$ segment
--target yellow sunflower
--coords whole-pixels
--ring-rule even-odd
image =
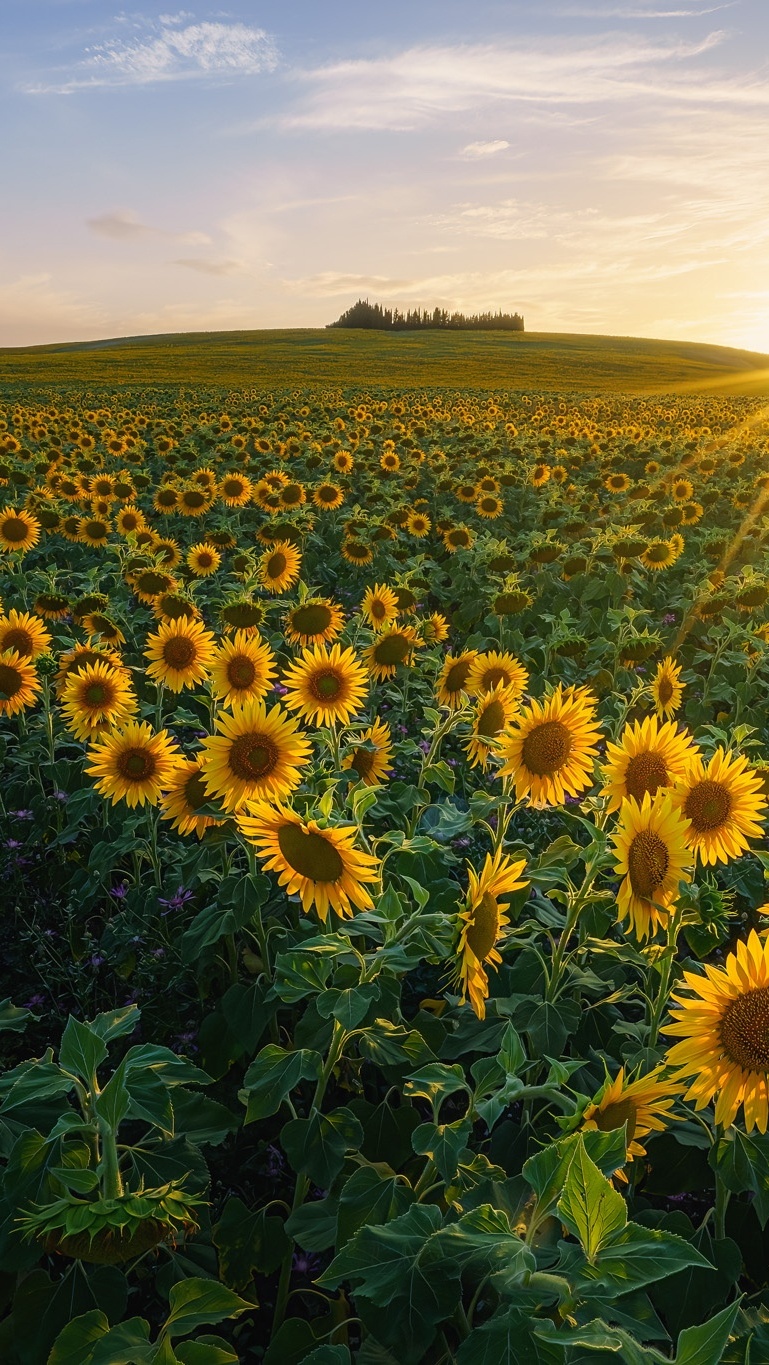
[[[500,849],[493,856],[488,853],[480,876],[468,863],[469,884],[464,907],[459,914],[460,935],[456,950],[457,962],[453,978],[454,983],[461,986],[461,1003],[469,997],[472,1008],[479,1020],[485,1018],[485,1002],[488,995],[487,965],[496,967],[503,961],[497,947],[504,939],[504,931],[510,922],[506,914],[510,901],[500,901],[500,897],[523,888],[528,882],[522,875],[526,866],[526,860],[514,861]]]
[[[212,506],[214,499],[214,494],[207,488],[192,485],[178,490],[176,501],[176,508],[183,516],[196,517],[203,515]]]
[[[373,552],[370,546],[356,538],[349,538],[344,541],[342,545],[342,556],[347,562],[357,566],[364,565],[372,562],[373,558]]]
[[[111,526],[107,519],[99,516],[87,516],[80,519],[78,530],[80,542],[96,548],[104,547],[108,542]]]
[[[245,838],[253,844],[266,870],[278,873],[279,884],[285,887],[288,895],[300,895],[305,913],[315,906],[320,919],[325,923],[330,908],[339,916],[353,915],[353,907],[362,910],[373,908],[373,901],[364,883],[373,883],[379,878],[379,865],[377,859],[356,849],[354,843],[357,832],[356,826],[321,827],[315,820],[304,820],[289,808],[260,801],[250,805],[250,814],[238,817],[238,824]]]
[[[338,485],[329,481],[325,481],[316,486],[313,492],[313,503],[322,510],[328,511],[338,509],[344,502],[344,493]]]
[[[118,672],[107,662],[99,661],[87,665],[67,677],[62,696],[62,706],[67,726],[79,740],[87,741],[104,729],[125,724],[136,711],[137,703],[130,686],[128,675],[122,671]]]
[[[0,654],[11,650],[16,652],[23,658],[27,658],[33,661],[39,656],[48,651],[52,637],[37,616],[11,608],[7,614],[0,615]]]
[[[685,1098],[693,1101],[698,1112],[716,1098],[715,1122],[725,1127],[732,1125],[742,1105],[746,1129],[766,1133],[769,1116],[769,939],[763,943],[754,930],[745,942],[739,942],[735,951],[728,954],[723,966],[704,966],[704,976],[684,971],[684,988],[688,993],[674,996],[673,1022],[663,1027],[663,1032],[681,1039],[669,1048],[665,1063],[675,1069],[675,1079],[690,1081]]]
[[[134,506],[128,506],[120,510],[115,520],[115,528],[122,536],[130,536],[141,530],[146,529],[146,521],[140,509]]]
[[[15,650],[0,651],[0,715],[12,716],[34,704],[42,686],[30,657],[21,655]]]
[[[231,638],[218,645],[212,655],[209,666],[213,693],[229,705],[240,705],[249,700],[261,700],[273,686],[277,673],[275,658],[269,645],[241,629]]]
[[[174,772],[161,801],[161,818],[171,821],[173,829],[184,835],[195,833],[201,839],[206,830],[224,822],[214,816],[201,815],[197,812],[209,802],[210,798],[206,790],[202,768],[198,760],[182,759]]]
[[[349,748],[343,759],[343,767],[350,770],[355,779],[367,786],[376,786],[387,780],[392,758],[392,739],[389,725],[377,719],[372,726],[364,730],[357,738],[357,743]]]
[[[631,796],[640,802],[647,791],[652,797],[660,789],[668,788],[684,776],[695,752],[694,741],[686,731],[678,732],[674,722],[660,723],[655,715],[625,726],[618,743],[607,741],[603,791],[608,799],[607,808],[610,812],[619,810],[625,797]]]
[[[311,744],[298,730],[298,722],[276,705],[268,712],[263,701],[249,701],[231,713],[220,713],[216,722],[217,734],[203,741],[200,759],[207,793],[219,799],[226,810],[234,811],[249,801],[262,799],[281,800],[300,784],[301,774],[311,755]]]
[[[749,846],[749,838],[760,837],[768,800],[763,794],[761,778],[750,766],[747,757],[730,755],[720,746],[707,764],[699,757],[691,763],[683,780],[676,786],[673,797],[685,820],[689,822],[687,841],[698,860],[705,864],[725,863],[745,852]]]
[[[58,660],[58,667],[54,682],[55,689],[58,697],[62,697],[68,680],[71,675],[94,663],[103,662],[122,674],[130,683],[130,674],[123,664],[119,654],[114,649],[90,644],[78,644],[63,653]]]
[[[94,635],[99,636],[108,643],[118,647],[126,642],[124,633],[113,620],[102,612],[96,611],[85,614],[80,623],[89,636]]]
[[[483,695],[501,684],[509,688],[514,698],[520,698],[525,690],[528,682],[529,672],[521,662],[508,652],[489,651],[476,654],[465,683],[466,690],[473,696]]]
[[[449,635],[449,625],[445,617],[440,612],[434,612],[421,623],[422,638],[426,644],[437,644],[445,642]]]
[[[491,493],[487,493],[478,499],[475,505],[475,509],[482,518],[487,519],[496,519],[501,515],[504,510],[504,505],[501,498]]]
[[[259,602],[249,598],[241,598],[227,601],[218,614],[225,632],[243,630],[249,635],[259,635],[259,627],[263,624],[265,617],[264,607]]]
[[[394,590],[384,584],[377,584],[372,588],[368,588],[364,595],[360,610],[364,620],[376,631],[384,630],[398,616],[398,599]]]
[[[407,516],[405,524],[405,530],[410,534],[416,538],[423,538],[427,535],[431,528],[431,518],[421,511],[410,511]]]
[[[363,658],[368,671],[375,680],[382,681],[395,675],[399,666],[410,666],[414,652],[422,643],[412,627],[403,627],[382,632],[374,643],[363,651]]]
[[[319,645],[304,650],[300,658],[286,670],[282,681],[287,690],[284,700],[289,709],[297,712],[305,719],[319,725],[347,724],[363,703],[369,686],[366,670],[353,649],[334,644],[329,648]]]
[[[41,525],[38,519],[25,510],[6,506],[0,513],[0,546],[12,553],[23,555],[37,543],[40,537]]]
[[[295,546],[288,541],[281,541],[274,545],[263,554],[259,561],[259,578],[262,585],[275,593],[282,593],[298,579],[301,565],[301,554]]]
[[[462,549],[471,549],[473,542],[473,534],[466,526],[460,524],[447,529],[443,534],[443,543],[445,548],[451,555]]]
[[[61,620],[70,614],[72,604],[69,598],[63,594],[52,592],[41,592],[37,597],[33,605],[33,610],[35,614],[45,619],[54,620]]]
[[[248,504],[252,496],[252,483],[245,475],[237,474],[226,474],[219,484],[219,493],[225,505],[232,507],[240,507]]]
[[[680,708],[684,686],[680,681],[682,666],[675,663],[671,656],[667,657],[659,663],[654,677],[650,685],[651,692],[654,703],[656,714],[666,719],[670,719]]]
[[[207,677],[215,646],[215,638],[200,621],[181,618],[174,621],[162,623],[157,631],[147,637],[147,646],[143,655],[150,661],[146,672],[156,683],[162,683],[175,692],[195,686]]]
[[[473,713],[471,733],[465,744],[465,748],[472,767],[479,766],[485,771],[492,753],[497,749],[496,742],[520,710],[519,701],[515,694],[514,689],[499,682],[495,687],[485,692],[478,698]]]
[[[284,628],[286,639],[293,645],[305,646],[333,641],[341,632],[344,626],[344,615],[339,605],[324,597],[308,597],[298,605],[289,610],[284,620]]]
[[[162,595],[175,592],[178,586],[177,579],[167,572],[157,569],[148,568],[126,575],[127,580],[141,602],[151,605]]]
[[[528,804],[536,808],[564,804],[566,796],[577,796],[591,785],[600,731],[589,695],[584,689],[564,689],[560,683],[553,693],[542,701],[533,700],[515,719],[511,731],[500,740],[500,753],[503,760],[500,775],[513,775],[517,800],[528,798]]]
[[[624,1066],[613,1079],[609,1078],[584,1111],[582,1129],[590,1131],[611,1131],[627,1127],[628,1143],[625,1162],[647,1155],[641,1142],[649,1133],[663,1131],[672,1116],[669,1112],[681,1090],[680,1083],[670,1079],[661,1079],[662,1068],[658,1067],[634,1080],[626,1080]]]
[[[669,909],[676,901],[680,881],[690,881],[691,852],[687,844],[687,824],[673,803],[671,792],[662,789],[653,798],[647,793],[640,802],[629,796],[622,804],[619,823],[611,838],[615,846],[616,873],[623,878],[617,896],[619,920],[628,922],[638,940],[643,941],[669,921]]]
[[[656,540],[651,542],[640,557],[640,562],[647,568],[653,571],[661,571],[674,563],[682,551],[683,542],[679,548],[678,541],[671,537],[671,540]]]
[[[96,788],[105,799],[110,799],[113,805],[124,799],[129,807],[147,804],[157,804],[163,791],[169,787],[181,756],[172,739],[165,730],[154,733],[149,723],[130,721],[124,727],[112,730],[93,744],[89,752],[90,766],[85,769],[88,775],[96,779]]]
[[[448,655],[436,681],[436,694],[439,704],[452,710],[459,709],[468,702],[467,679],[477,654],[476,650],[468,650],[457,656]]]
[[[213,574],[219,567],[221,563],[221,554],[214,545],[204,541],[192,546],[186,555],[186,562],[188,567],[196,577],[202,578]]]

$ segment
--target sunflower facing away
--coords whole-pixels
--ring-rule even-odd
[[[135,714],[137,703],[129,684],[129,674],[116,670],[106,661],[97,661],[68,676],[63,690],[62,705],[66,723],[77,739],[85,741],[94,738],[98,732],[116,725],[123,725]]]
[[[576,796],[591,785],[600,729],[588,694],[583,690],[565,689],[559,684],[555,691],[541,702],[534,700],[515,718],[511,730],[500,741],[500,752],[503,759],[500,775],[513,777],[518,801],[528,798],[528,804],[535,808],[563,804],[567,795]]]
[[[683,777],[696,751],[691,737],[685,732],[679,733],[672,722],[660,723],[655,715],[625,726],[618,743],[607,742],[603,792],[608,798],[607,808],[610,812],[619,810],[625,797],[634,797],[639,803],[647,792],[653,797],[658,790],[669,787]]]
[[[687,844],[687,824],[673,804],[671,793],[663,790],[653,797],[647,793],[640,803],[630,796],[622,802],[619,825],[611,837],[615,846],[616,874],[623,878],[617,895],[618,919],[628,922],[638,940],[643,941],[668,922],[670,908],[676,900],[680,881],[690,881],[691,852]]]
[[[21,656],[17,651],[8,650],[0,653],[0,715],[12,716],[33,705],[42,687],[35,668],[29,657]]]
[[[282,800],[301,782],[301,769],[305,767],[311,755],[311,744],[298,730],[298,722],[276,705],[268,712],[263,701],[249,701],[231,713],[220,713],[216,721],[217,734],[203,741],[200,757],[207,794],[220,800],[225,810],[234,811],[248,801],[263,799]]]
[[[487,965],[498,966],[502,960],[497,948],[509,923],[506,913],[510,901],[500,901],[500,897],[523,888],[528,882],[521,877],[526,865],[525,860],[514,861],[500,849],[493,856],[488,853],[480,876],[468,865],[469,884],[464,908],[459,913],[460,935],[456,952],[457,956],[454,983],[461,986],[461,1003],[469,997],[472,1008],[479,1019],[485,1018],[485,1003],[488,993]]]
[[[750,767],[746,756],[733,756],[719,747],[707,765],[699,757],[690,764],[684,780],[674,789],[674,800],[689,825],[687,840],[698,860],[705,864],[725,863],[748,850],[750,838],[761,836],[767,804],[760,776]]]
[[[477,655],[477,650],[468,650],[457,656],[447,656],[436,682],[436,694],[439,704],[452,710],[460,709],[468,701],[467,682],[471,667]]]
[[[209,666],[213,694],[229,705],[240,705],[249,700],[261,700],[274,684],[277,671],[275,658],[269,644],[241,630],[236,632],[233,638],[227,639],[214,650]]]
[[[377,859],[356,849],[354,843],[357,830],[355,826],[320,827],[315,820],[304,820],[289,808],[260,801],[249,805],[252,814],[239,816],[238,823],[245,838],[253,844],[267,871],[277,872],[280,886],[284,886],[288,895],[300,895],[304,912],[315,906],[320,919],[325,923],[330,907],[340,916],[353,915],[353,907],[362,910],[373,908],[373,901],[364,883],[374,883],[380,874]]]
[[[113,805],[124,799],[130,807],[146,804],[157,804],[161,795],[171,784],[180,756],[171,738],[165,730],[154,733],[149,723],[130,721],[123,728],[112,730],[93,744],[89,752],[90,765],[85,771],[96,780],[96,788],[105,799],[110,799]]]
[[[301,554],[294,545],[287,541],[282,541],[273,546],[261,556],[259,563],[259,579],[263,586],[275,593],[282,593],[298,579],[301,565]]]
[[[344,615],[339,605],[324,597],[308,597],[298,605],[291,608],[286,615],[284,626],[286,639],[293,645],[300,645],[304,647],[334,640],[340,633],[344,626]]]
[[[369,682],[366,670],[353,649],[334,644],[330,648],[320,645],[304,650],[299,660],[286,669],[282,682],[288,690],[284,700],[288,708],[299,713],[304,719],[319,725],[333,725],[338,722],[346,724],[360,708],[368,690]]]
[[[632,1080],[626,1080],[624,1066],[613,1079],[608,1078],[604,1085],[584,1111],[582,1127],[587,1130],[611,1131],[627,1126],[628,1143],[626,1161],[647,1155],[641,1142],[649,1133],[663,1131],[670,1117],[669,1112],[681,1090],[680,1084],[674,1080],[660,1078],[662,1068],[658,1067],[647,1074]]]
[[[10,650],[17,652],[23,658],[27,658],[33,661],[48,650],[51,642],[50,634],[38,616],[11,608],[8,613],[0,616],[0,654]]]
[[[146,673],[158,683],[163,683],[175,692],[194,686],[207,678],[215,646],[214,635],[199,621],[181,618],[174,621],[163,623],[156,632],[148,636],[144,655],[150,661]]]
[[[680,707],[684,686],[680,681],[682,667],[674,662],[671,656],[668,656],[659,663],[654,677],[651,683],[650,688],[656,712],[658,716],[669,719],[676,714]]]
[[[343,760],[343,767],[350,770],[352,776],[367,786],[375,786],[387,780],[392,758],[392,740],[389,725],[377,719],[372,726],[364,730],[358,737],[358,742],[349,748]]]
[[[171,822],[173,828],[182,835],[195,834],[201,839],[207,829],[222,823],[221,819],[211,816],[197,814],[200,809],[211,801],[206,790],[202,767],[197,760],[184,759],[180,762],[168,784],[161,801],[161,817]]]
[[[698,1112],[716,1097],[715,1122],[728,1128],[742,1105],[747,1132],[756,1127],[765,1134],[769,1118],[769,939],[763,943],[754,931],[727,956],[723,966],[704,966],[704,976],[684,971],[685,994],[674,994],[673,1022],[663,1028],[663,1032],[681,1039],[670,1047],[665,1062],[676,1069],[677,1079],[690,1079],[685,1099],[693,1099]]]

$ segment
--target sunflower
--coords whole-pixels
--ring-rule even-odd
[[[667,788],[683,778],[694,755],[692,738],[686,731],[678,732],[673,722],[660,723],[655,715],[625,726],[618,743],[607,742],[603,792],[608,798],[607,810],[611,812],[619,810],[625,797],[631,796],[640,802],[647,792],[653,797],[659,789]]]
[[[227,474],[219,484],[219,493],[226,506],[233,507],[239,507],[247,505],[250,501],[252,496],[252,483],[245,475],[237,474]]]
[[[450,554],[454,554],[461,549],[471,549],[473,542],[473,533],[463,523],[450,528],[443,533],[443,543],[445,548]]]
[[[220,713],[216,721],[217,734],[203,741],[200,759],[207,793],[219,799],[226,810],[234,811],[246,802],[264,798],[275,801],[284,799],[301,781],[300,771],[309,761],[311,750],[309,742],[298,730],[298,722],[276,705],[268,712],[263,701],[249,701],[231,713]]]
[[[368,671],[375,680],[380,681],[394,676],[399,665],[410,666],[414,652],[422,643],[412,627],[403,627],[382,632],[377,640],[363,651],[363,657]]]
[[[381,468],[388,473],[393,473],[398,471],[401,466],[400,458],[395,450],[387,449],[380,457],[379,463]]]
[[[337,472],[346,474],[351,472],[354,466],[354,460],[351,454],[346,451],[338,451],[333,458],[333,464]]]
[[[385,584],[377,584],[372,588],[367,589],[361,604],[361,614],[366,622],[376,631],[384,630],[398,616],[398,599],[396,593]]]
[[[445,617],[440,612],[434,612],[421,623],[422,637],[426,644],[439,644],[445,642],[449,635],[449,625]]]
[[[370,546],[356,538],[349,538],[344,541],[342,545],[342,556],[350,563],[358,566],[367,564],[372,562],[373,558],[373,553]]]
[[[123,664],[119,654],[115,650],[90,644],[79,644],[66,651],[60,656],[54,682],[55,689],[58,697],[62,697],[68,680],[71,675],[94,663],[103,662],[123,675],[130,682],[130,674]]]
[[[125,672],[115,670],[108,662],[98,661],[87,665],[67,678],[62,695],[62,707],[67,725],[77,739],[85,741],[106,728],[124,725],[135,714],[137,703],[130,686],[129,677]]]
[[[207,678],[215,646],[215,636],[200,622],[181,618],[175,621],[163,623],[156,632],[147,637],[147,646],[143,656],[150,661],[146,673],[158,683],[163,683],[175,692],[194,686]]]
[[[369,686],[366,670],[352,648],[343,648],[337,643],[328,648],[321,644],[304,650],[300,659],[287,669],[281,681],[287,689],[285,704],[289,709],[297,712],[306,720],[322,725],[347,724],[362,705]]]
[[[475,508],[479,515],[485,519],[497,519],[502,513],[504,509],[504,505],[502,499],[494,494],[488,493],[479,498],[475,504]]]
[[[468,702],[467,679],[473,663],[477,656],[477,650],[468,650],[457,656],[447,656],[436,682],[436,694],[439,704],[452,710],[458,710]]]
[[[33,610],[35,614],[50,620],[58,620],[66,618],[71,612],[71,603],[69,598],[63,594],[52,592],[41,592],[37,597],[33,605]]]
[[[640,558],[640,562],[647,568],[654,571],[659,571],[670,566],[679,556],[683,548],[683,541],[679,549],[678,541],[672,536],[670,540],[656,540],[651,542]]]
[[[387,779],[391,764],[392,752],[392,739],[389,726],[377,719],[372,726],[363,731],[358,738],[357,743],[349,748],[343,760],[343,767],[350,770],[355,779],[367,786],[375,786]]]
[[[624,1066],[613,1079],[609,1077],[584,1111],[582,1125],[583,1130],[605,1132],[627,1127],[628,1143],[625,1162],[645,1156],[646,1152],[640,1140],[651,1132],[664,1130],[671,1116],[669,1112],[681,1088],[677,1080],[661,1079],[661,1068],[657,1067],[650,1072],[633,1080],[626,1080]]]
[[[202,767],[197,760],[184,759],[180,761],[169,782],[161,801],[161,817],[172,822],[172,828],[182,835],[195,834],[201,839],[207,829],[222,824],[224,820],[211,816],[198,814],[199,809],[208,804],[210,799],[206,790]]]
[[[545,464],[541,463],[535,465],[530,475],[530,481],[534,487],[541,487],[545,485],[550,478],[550,467]]]
[[[140,509],[133,506],[128,506],[121,509],[115,520],[115,528],[122,536],[130,536],[141,530],[146,529],[146,521]]]
[[[668,909],[676,900],[680,880],[690,881],[691,852],[687,844],[687,824],[674,804],[670,792],[664,790],[651,797],[647,791],[640,803],[631,796],[622,802],[619,825],[611,837],[615,847],[616,873],[623,878],[617,896],[619,919],[628,921],[638,939],[643,941],[669,920]]]
[[[693,486],[690,481],[682,478],[674,480],[671,489],[671,493],[675,502],[682,503],[686,503],[692,499],[693,495]]]
[[[224,630],[229,633],[234,630],[243,630],[249,635],[258,634],[265,617],[264,607],[260,603],[249,598],[241,598],[229,601],[220,609],[219,616]]]
[[[0,654],[11,650],[16,652],[23,658],[27,658],[33,661],[39,656],[48,651],[51,641],[51,635],[36,615],[11,609],[6,614],[0,615]]]
[[[110,731],[91,746],[89,753],[91,764],[85,771],[96,780],[96,788],[105,799],[110,799],[113,805],[123,798],[130,807],[147,803],[154,805],[158,803],[161,793],[170,786],[181,756],[165,729],[155,733],[147,722],[129,721],[123,728]]]
[[[186,564],[195,576],[201,578],[211,575],[218,569],[221,563],[221,553],[211,544],[203,540],[192,547],[188,552],[186,558]]]
[[[293,645],[305,646],[334,640],[344,628],[344,616],[340,607],[325,597],[308,597],[298,605],[289,610],[284,620],[284,628],[286,639]]]
[[[676,664],[670,655],[658,664],[655,675],[650,685],[651,692],[657,715],[666,719],[671,718],[679,709],[683,692],[683,685],[680,681],[682,666]]]
[[[140,601],[152,605],[161,595],[175,592],[178,586],[177,579],[169,573],[162,570],[147,568],[127,575],[127,579]]]
[[[674,802],[688,824],[687,842],[699,861],[705,864],[725,863],[739,856],[749,848],[749,838],[761,836],[763,821],[767,806],[760,777],[750,766],[747,757],[730,755],[720,745],[707,765],[700,756],[691,762],[685,777],[674,789]]]
[[[477,654],[467,677],[465,686],[467,691],[475,697],[491,691],[500,684],[509,688],[514,698],[518,700],[525,690],[529,679],[528,670],[511,653],[492,651]]]
[[[769,939],[763,943],[753,930],[746,942],[739,942],[735,952],[729,953],[722,967],[705,965],[704,976],[684,971],[685,995],[673,995],[673,1022],[663,1027],[663,1032],[681,1038],[668,1049],[666,1064],[675,1069],[675,1079],[691,1081],[684,1098],[693,1099],[698,1112],[716,1098],[715,1123],[729,1128],[742,1105],[747,1132],[756,1127],[765,1134],[769,1118]]]
[[[313,490],[313,503],[322,510],[328,511],[338,509],[344,502],[344,493],[338,485],[329,481],[324,481]]]
[[[176,508],[183,516],[196,517],[203,515],[213,505],[214,495],[209,489],[193,485],[180,489],[177,494]]]
[[[118,647],[126,642],[124,634],[112,618],[101,612],[96,611],[87,614],[80,623],[89,635],[97,635],[107,642]]]
[[[630,487],[631,481],[627,475],[621,472],[608,475],[604,480],[604,486],[609,492],[616,493],[620,493],[625,491]]]
[[[80,518],[79,529],[79,536],[81,543],[87,544],[95,548],[101,548],[107,544],[111,528],[110,523],[107,519],[99,516],[90,516]]]
[[[17,651],[11,649],[0,652],[0,715],[10,716],[20,712],[34,703],[42,687],[35,668],[29,656],[23,656]]]
[[[468,865],[469,884],[464,908],[459,913],[460,935],[456,950],[457,962],[453,978],[454,984],[461,985],[461,1003],[469,998],[473,1010],[479,1019],[485,1018],[485,1002],[488,995],[488,977],[485,968],[486,964],[497,966],[503,961],[497,948],[504,938],[504,931],[510,922],[506,915],[510,901],[500,901],[500,897],[521,889],[527,885],[527,880],[521,877],[526,865],[526,860],[514,861],[500,849],[493,856],[488,853],[480,876]]]
[[[248,632],[241,630],[236,632],[234,638],[226,640],[217,647],[212,655],[209,667],[214,695],[224,700],[227,705],[240,705],[249,700],[261,700],[274,684],[277,670],[273,653],[268,644],[252,637]]]
[[[153,503],[154,509],[161,514],[169,514],[177,510],[179,502],[179,493],[177,489],[171,485],[166,484],[161,486],[154,494]]]
[[[431,528],[431,518],[421,511],[410,511],[407,516],[405,524],[405,530],[410,534],[416,538],[423,538],[427,535]]]
[[[285,887],[288,895],[299,894],[305,913],[315,906],[321,921],[325,923],[330,907],[340,916],[352,915],[354,907],[361,910],[371,909],[374,903],[364,884],[375,882],[379,876],[378,859],[355,849],[354,842],[357,831],[355,826],[322,827],[314,820],[304,820],[289,808],[260,801],[250,805],[251,814],[239,816],[238,823],[245,838],[255,846],[266,870],[277,872],[280,885]]]
[[[504,762],[499,774],[513,776],[518,801],[528,797],[528,804],[536,808],[564,803],[567,795],[576,796],[591,784],[600,731],[589,693],[584,689],[564,689],[560,683],[553,693],[541,702],[534,700],[516,717],[511,731],[502,738],[499,749]]]
[[[465,746],[472,767],[479,766],[485,772],[490,757],[495,748],[495,742],[520,710],[519,701],[513,688],[501,682],[480,696],[476,703],[472,720],[471,734]]]
[[[22,555],[37,544],[40,536],[41,526],[38,519],[25,510],[6,506],[0,513],[0,546],[12,553]]]
[[[300,576],[301,554],[293,544],[285,540],[277,543],[264,553],[259,560],[259,576],[261,584],[275,593],[284,593]]]

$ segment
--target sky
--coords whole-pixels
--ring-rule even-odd
[[[363,0],[244,0],[233,6],[113,8],[108,0],[0,0],[0,345],[11,346],[183,331],[325,326],[360,296],[389,305],[522,312],[528,331],[597,333],[695,340],[769,352],[769,4],[764,0]]]

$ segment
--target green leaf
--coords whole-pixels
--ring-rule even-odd
[[[379,1018],[369,1025],[359,1039],[359,1048],[363,1056],[380,1067],[398,1067],[418,1065],[436,1060],[421,1034],[415,1030],[409,1030],[384,1018]]]
[[[576,1151],[579,1140],[583,1141],[587,1154],[603,1174],[609,1175],[626,1161],[626,1136],[624,1128],[605,1132],[599,1130],[573,1135],[549,1144],[523,1165],[523,1174],[538,1196],[537,1215],[541,1216],[553,1209],[566,1182],[570,1165]]]
[[[87,1194],[94,1190],[99,1184],[99,1177],[97,1172],[91,1168],[73,1167],[52,1167],[50,1174],[59,1180],[69,1189],[77,1193]]]
[[[275,960],[273,991],[285,1003],[294,1003],[308,996],[324,992],[334,966],[333,962],[330,958],[316,954],[302,946],[290,951],[278,954]]]
[[[141,1016],[141,1012],[138,1006],[133,1003],[121,1008],[99,1014],[95,1019],[89,1022],[89,1027],[106,1043],[131,1033],[139,1022]]]
[[[304,1204],[294,1211],[287,1220],[285,1226],[285,1232],[305,1250],[313,1252],[325,1251],[334,1246],[337,1233],[337,1211],[338,1203],[335,1197],[328,1197]]]
[[[163,1331],[172,1340],[186,1335],[198,1326],[214,1324],[249,1310],[253,1311],[253,1306],[224,1286],[211,1280],[191,1277],[172,1286],[169,1295],[170,1312],[163,1326]]]
[[[35,1060],[16,1069],[4,1080],[9,1080],[18,1072],[18,1079],[13,1080],[3,1101],[2,1112],[4,1114],[27,1105],[68,1093],[73,1088],[73,1080],[62,1071],[60,1067],[47,1060]]]
[[[701,1325],[684,1329],[679,1335],[674,1365],[719,1365],[735,1323],[740,1306],[738,1302],[730,1305]]]
[[[104,1337],[109,1330],[109,1322],[102,1310],[94,1309],[70,1321],[59,1334],[49,1354],[47,1365],[90,1365],[93,1345]]]
[[[761,1134],[755,1131],[749,1135],[732,1126],[712,1148],[709,1159],[711,1166],[717,1170],[727,1189],[733,1192],[749,1191],[754,1195],[753,1208],[763,1229],[769,1220],[769,1134]]]
[[[593,1265],[587,1264],[582,1271],[582,1282],[595,1281],[620,1294],[636,1289],[690,1266],[712,1268],[709,1261],[689,1243],[679,1236],[631,1222],[614,1238],[611,1244],[603,1247],[597,1254]]]
[[[78,1076],[90,1086],[98,1067],[107,1058],[108,1050],[104,1042],[93,1029],[70,1015],[61,1040],[59,1051],[59,1063],[62,1068]]]
[[[176,1356],[181,1365],[238,1365],[239,1357],[223,1339],[216,1337],[205,1335],[192,1342],[185,1342],[176,1347]]]
[[[452,1066],[436,1062],[423,1067],[408,1077],[403,1087],[403,1092],[408,1098],[421,1097],[427,1100],[435,1108],[451,1095],[468,1089],[462,1065],[456,1064]]]
[[[231,1196],[225,1203],[220,1220],[214,1227],[212,1237],[219,1254],[219,1272],[227,1287],[237,1291],[244,1290],[250,1285],[254,1271],[268,1275],[278,1268],[291,1247],[281,1218],[267,1215],[266,1210],[251,1211],[238,1196]]]
[[[570,1353],[568,1359],[572,1361],[571,1351],[579,1348],[617,1355],[621,1365],[664,1365],[666,1358],[636,1342],[629,1334],[622,1329],[611,1327],[602,1320],[597,1319],[572,1329],[558,1328],[550,1321],[537,1321],[532,1324],[532,1331],[537,1338],[551,1346]]]
[[[627,1211],[625,1201],[587,1155],[582,1138],[578,1134],[579,1140],[557,1208],[561,1220],[579,1240],[589,1261],[594,1263],[597,1253],[627,1224]]]
[[[303,1080],[318,1080],[322,1069],[322,1059],[319,1053],[305,1049],[288,1051],[276,1044],[268,1044],[258,1055],[247,1071],[244,1080],[244,1087],[247,1105],[246,1124],[276,1113],[291,1091]]]
[[[350,1365],[352,1359],[349,1349],[346,1345],[335,1345],[325,1344],[318,1347],[303,1359],[302,1365]]]
[[[470,1333],[460,1346],[456,1354],[456,1365],[542,1365],[542,1357],[531,1339],[530,1330],[532,1320],[522,1311],[516,1308],[511,1310],[506,1308]]]
[[[523,1044],[517,1032],[511,1023],[508,1023],[503,1034],[497,1058],[499,1065],[507,1075],[517,1076],[527,1059]]]
[[[294,1119],[285,1124],[280,1135],[280,1141],[293,1168],[298,1173],[306,1173],[319,1188],[327,1189],[344,1164],[345,1152],[359,1147],[363,1139],[363,1127],[350,1109],[340,1108],[328,1114],[316,1112],[308,1119]]]
[[[419,1126],[412,1135],[412,1145],[416,1154],[427,1156],[434,1163],[444,1182],[451,1181],[456,1174],[460,1156],[467,1146],[472,1130],[472,1123],[470,1119],[464,1118],[449,1124],[441,1125],[428,1122]]]
[[[236,1132],[240,1125],[240,1119],[224,1105],[196,1092],[178,1087],[173,1090],[172,1099],[175,1131],[182,1133],[191,1141],[197,1144],[218,1145],[231,1133]]]
[[[463,1272],[470,1268],[482,1275],[504,1266],[509,1280],[536,1267],[536,1256],[512,1230],[506,1214],[488,1204],[482,1204],[462,1216],[456,1223],[448,1225],[437,1232],[431,1242],[429,1256],[449,1260]]]
[[[38,1017],[31,1011],[22,1007],[14,1006],[10,998],[5,998],[0,1004],[0,1031],[23,1032],[29,1021]]]
[[[129,1101],[128,1113],[132,1118],[144,1120],[168,1136],[174,1136],[174,1115],[169,1088],[161,1076],[152,1071],[144,1073],[132,1068],[126,1072],[125,1083]]]
[[[95,1347],[90,1361],[86,1365],[154,1365],[156,1358],[156,1346],[149,1342],[149,1325],[145,1320],[137,1317],[118,1324],[110,1329]]]
[[[380,997],[380,986],[373,982],[338,991],[327,991],[318,1001],[318,1012],[321,1018],[335,1017],[348,1032],[354,1029],[362,1022],[374,1002]]]
[[[338,1245],[340,1250],[361,1227],[389,1223],[406,1211],[414,1203],[415,1195],[410,1185],[394,1176],[389,1167],[383,1165],[361,1166],[346,1182],[339,1197],[338,1212]]]

